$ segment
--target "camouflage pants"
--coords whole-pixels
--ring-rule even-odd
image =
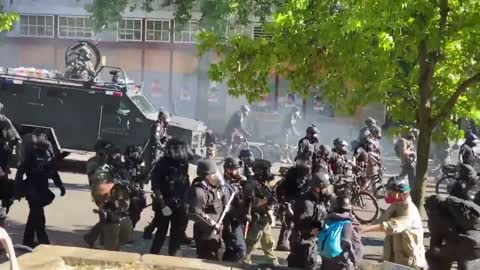
[[[132,223],[129,217],[123,219],[120,223],[106,224],[102,224],[102,231],[104,238],[104,246],[105,250],[117,251],[120,250],[120,246],[125,244],[131,240],[132,228]]]
[[[245,261],[250,262],[251,260],[251,256],[259,242],[261,244],[261,248],[268,260],[272,263],[278,263],[277,258],[274,256],[273,251],[274,242],[272,234],[272,228],[270,222],[270,218],[267,216],[261,216],[257,221],[253,223],[249,229],[245,242],[247,248]]]

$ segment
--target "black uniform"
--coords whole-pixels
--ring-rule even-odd
[[[243,232],[246,212],[243,192],[245,184],[245,181],[232,181],[226,174],[225,176],[226,184],[224,188],[225,189],[225,194],[229,194],[224,198],[230,198],[235,192],[235,196],[230,208],[223,221],[223,230],[222,235],[225,245],[225,252],[223,255],[223,261],[241,262],[244,258],[246,253],[246,246]]]
[[[472,165],[474,164],[475,154],[471,146],[466,143],[464,143],[461,147],[459,153],[459,158],[461,163]]]
[[[130,183],[130,195],[131,195],[129,208],[130,218],[131,219],[133,228],[134,228],[140,219],[142,210],[146,208],[147,204],[146,197],[144,190],[143,190],[146,177],[145,173],[145,169],[142,165],[143,161],[140,157],[141,147],[135,150],[130,147],[125,156],[125,161],[123,165],[124,170],[127,172],[127,176]],[[134,152],[138,153],[138,155],[130,155]]]
[[[35,245],[34,240],[36,234],[39,244],[49,244],[49,240],[45,227],[45,222],[44,207],[50,204],[54,199],[55,195],[50,191],[48,182],[50,178],[61,191],[62,196],[66,193],[54,162],[55,159],[54,154],[51,150],[51,144],[46,140],[39,139],[34,145],[20,165],[16,175],[16,184],[18,192],[18,197],[26,197],[30,210],[24,234],[23,244],[32,247]],[[23,179],[24,174],[26,174],[26,180]]]
[[[324,200],[317,198],[312,192],[308,192],[295,204],[294,213],[294,232],[291,239],[291,254],[287,257],[289,267],[297,267],[307,269],[313,269],[318,266],[317,257],[318,252],[317,243],[317,235],[312,234],[313,228],[321,229],[327,215],[327,209]]]
[[[347,159],[345,154],[337,152],[334,150],[330,156],[330,159],[329,164],[331,169],[334,176],[344,175],[346,174],[348,170],[347,163]]]
[[[285,180],[280,183],[278,189],[276,190],[277,196],[281,205],[280,207],[283,213],[283,221],[276,249],[282,251],[290,250],[290,246],[289,239],[294,225],[293,214],[293,210],[292,208],[295,203],[303,194],[307,192],[309,188],[308,184],[311,176],[309,167],[298,165],[288,169]]]
[[[302,157],[311,159],[314,153],[315,149],[315,147],[318,143],[318,139],[316,138],[310,139],[306,137],[303,137],[298,143],[297,157]]]
[[[465,201],[454,197],[447,197],[436,195],[426,198],[425,207],[428,217],[428,225],[431,236],[430,244],[430,248],[425,254],[430,269],[441,270],[448,270],[452,268],[452,264],[456,261],[459,269],[468,270],[473,270],[480,269],[480,230],[478,214],[480,213],[480,207],[473,202],[469,201]]]
[[[212,260],[218,260],[218,251],[221,245],[219,232],[215,232],[215,228],[223,210],[226,202],[225,195],[221,186],[212,186],[205,180],[197,181],[192,185],[190,193],[190,203],[189,214],[191,219],[195,222],[194,227],[194,236],[197,247],[197,254],[198,258]]]
[[[169,225],[170,225],[169,252],[169,256],[177,256],[180,250],[180,246],[184,238],[184,233],[188,224],[187,208],[185,203],[190,185],[188,173],[188,159],[184,158],[176,159],[168,155],[159,159],[152,172],[152,190],[155,196],[153,202],[155,216],[154,220],[156,224],[157,231],[154,238],[150,252],[153,254],[158,254],[166,238]]]
[[[167,141],[167,130],[168,128],[165,123],[160,121],[156,121],[156,122],[152,124],[150,132],[150,148],[151,154],[150,152],[149,168],[161,157],[163,150],[164,147]]]

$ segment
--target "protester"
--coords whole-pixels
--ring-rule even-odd
[[[350,201],[348,198],[337,198],[336,202],[333,208],[334,212],[329,214],[326,219],[324,230],[321,231],[319,237],[319,252],[322,257],[322,270],[353,270],[357,269],[358,264],[362,257],[362,247],[360,231],[360,225],[353,215],[351,209],[352,209]]]
[[[404,178],[393,177],[388,180],[386,187],[387,194],[384,200],[391,205],[374,224],[364,225],[361,228],[362,233],[373,232],[385,232],[384,249],[383,253],[384,260],[416,269],[422,269],[426,267],[425,252],[423,242],[424,232],[419,211],[412,201],[410,195],[410,188],[408,184],[408,180]]]

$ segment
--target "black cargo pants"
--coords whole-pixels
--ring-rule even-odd
[[[167,217],[162,214],[161,210],[155,212],[155,216],[154,220],[156,223],[155,225],[157,230],[155,234],[150,252],[152,254],[159,254],[167,235],[168,229],[170,225],[170,230],[169,247],[168,254],[171,256],[178,256],[179,254],[181,244],[184,239],[185,233],[188,223],[188,216],[186,207],[183,206],[172,210],[172,214]]]
[[[223,261],[237,262],[241,262],[245,258],[246,250],[246,244],[244,238],[243,228],[242,224],[239,220],[235,220],[225,219],[224,222],[224,226],[222,235],[225,245],[225,252],[223,255]]]

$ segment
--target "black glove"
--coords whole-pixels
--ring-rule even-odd
[[[64,187],[62,186],[63,187],[59,187],[59,188],[61,192],[60,196],[63,197],[66,193],[66,191]]]

